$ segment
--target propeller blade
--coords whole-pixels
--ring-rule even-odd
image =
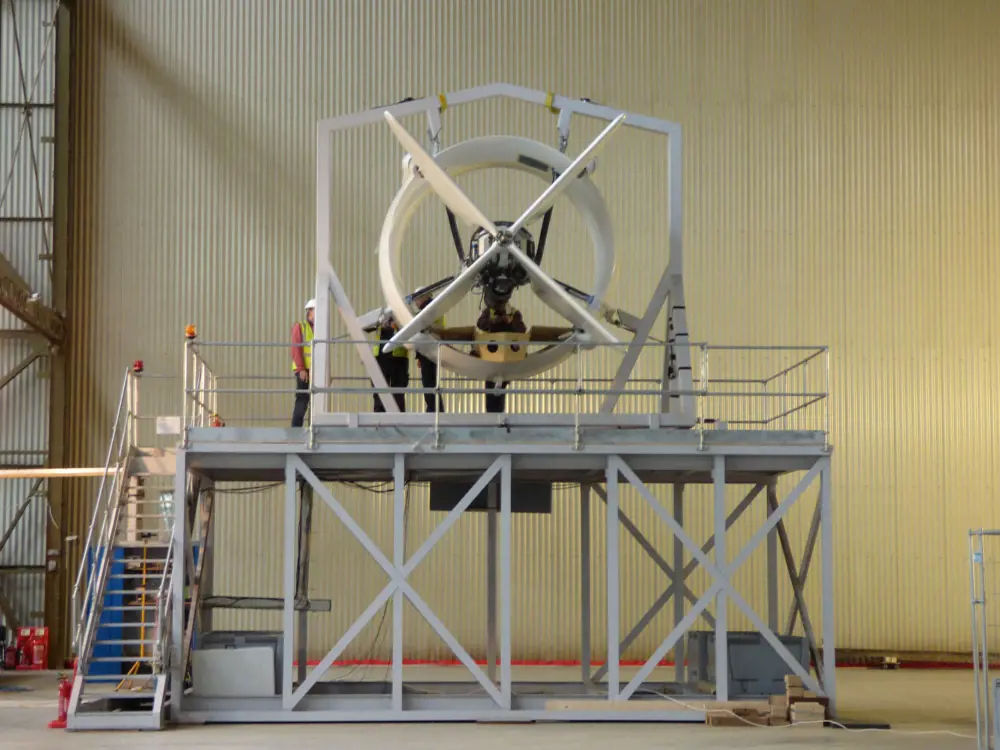
[[[553,205],[558,197],[587,166],[602,147],[608,136],[622,124],[626,117],[624,113],[613,120],[587,147],[572,163],[539,197],[509,229],[510,233],[514,234],[527,223],[546,211]]]
[[[420,144],[393,116],[390,112],[385,111],[384,116],[391,129],[433,190],[452,211],[470,225],[484,228],[492,236],[496,236],[497,230],[495,226],[465,193],[459,187],[443,168],[438,165],[434,158],[423,149]]]
[[[447,286],[450,282],[454,280],[455,276],[448,276],[438,281],[420,288],[406,296],[405,300],[408,304],[420,297],[429,293],[433,293]]]
[[[456,305],[472,288],[478,279],[479,274],[485,266],[500,250],[500,244],[495,241],[490,248],[465,269],[437,296],[407,324],[400,329],[384,346],[386,351],[391,351],[404,344],[431,325],[435,319],[439,318]]]
[[[571,322],[574,326],[584,331],[596,341],[611,344],[619,343],[618,339],[601,324],[590,312],[575,301],[566,289],[548,275],[524,253],[514,245],[509,245],[505,248],[513,255],[524,268],[530,278],[533,290],[542,302]]]

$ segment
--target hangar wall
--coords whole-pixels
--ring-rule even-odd
[[[121,371],[136,357],[152,372],[178,376],[182,327],[192,321],[211,340],[283,341],[314,281],[314,121],[406,98],[502,80],[679,121],[685,127],[685,230],[688,306],[696,339],[735,344],[829,344],[832,348],[832,409],[837,527],[838,640],[842,648],[961,652],[968,645],[966,530],[996,524],[998,426],[991,415],[1000,363],[990,301],[997,296],[1000,165],[1000,97],[988,73],[1000,63],[990,32],[1000,21],[1000,7],[988,0],[641,2],[266,2],[96,0],[77,9],[72,231],[70,409],[71,461],[87,465],[103,457]],[[518,519],[515,630],[516,659],[573,659],[578,650],[576,511],[566,506],[547,521]],[[595,178],[611,202],[621,254],[612,293],[620,304],[643,306],[665,257],[664,174],[644,146],[617,137]],[[385,132],[341,140],[334,221],[337,267],[360,310],[379,301],[371,250],[399,174],[399,153]],[[279,595],[280,564],[267,545],[279,537],[281,512],[273,494],[233,494],[220,501],[218,592]],[[418,572],[417,585],[468,649],[483,652],[481,585],[485,542],[477,519],[468,519]],[[383,585],[381,576],[329,517],[317,519],[312,595],[333,596],[333,580],[354,580],[352,592],[336,598],[332,615],[316,616],[311,653],[322,655]],[[555,118],[520,107],[491,103],[457,116],[445,139],[480,132],[523,132],[555,142]],[[661,590],[661,574],[631,545],[622,543],[632,575],[621,605],[629,627]],[[226,357],[226,371],[288,381],[285,353],[256,351]],[[356,487],[336,489],[369,532],[388,518],[377,494]],[[406,616],[411,658],[441,658],[444,650],[411,609]],[[759,612],[764,602],[763,561],[755,557],[737,580]],[[528,201],[516,186],[477,185],[484,195],[512,211]],[[665,633],[660,618],[623,658],[649,654]],[[144,407],[176,414],[180,385],[144,400]],[[415,501],[409,522],[417,545],[436,519]],[[232,417],[284,417],[289,405],[273,397],[266,415],[233,403]],[[550,250],[553,272],[574,273],[566,238]],[[90,493],[77,485],[72,522],[84,530]],[[694,498],[692,520],[696,537],[711,528],[708,506]],[[270,615],[240,614],[225,624],[277,626]],[[388,653],[385,632],[377,647],[352,649],[354,659]],[[575,127],[571,152],[598,131],[590,124]],[[419,219],[428,237],[445,230],[441,216]],[[648,508],[639,523],[669,549]],[[459,584],[441,585],[456,567],[469,572]],[[804,510],[790,522],[801,533],[809,520]]]

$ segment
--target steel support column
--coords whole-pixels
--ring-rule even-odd
[[[591,519],[590,496],[591,485],[587,484],[581,484],[580,511],[580,548],[581,620],[580,624],[581,634],[581,679],[584,685],[592,686],[591,673],[591,618],[592,614],[591,593]]]
[[[728,623],[727,600],[724,586],[717,591],[715,603],[715,656],[716,698],[721,701],[729,701]],[[714,458],[712,471],[714,502],[715,565],[720,570],[725,570],[728,565],[725,522],[726,514],[725,502],[726,480],[725,458],[721,455]]]
[[[297,540],[296,515],[296,503],[297,473],[293,455],[289,455],[286,459],[284,489],[284,500],[283,567],[283,582],[284,598],[282,615],[283,647],[281,685],[282,704],[285,709],[293,709],[293,677],[295,609]]]
[[[685,584],[684,559],[684,553],[683,546],[675,535],[672,540],[673,553],[674,575],[671,584],[675,592]],[[685,684],[687,680],[686,657],[685,641],[681,638],[674,647],[675,675],[675,681],[679,684]],[[673,484],[672,489],[672,501],[674,518],[679,528],[684,528],[683,496],[684,488],[683,484]],[[685,604],[684,597],[674,596],[673,601],[674,628],[678,626],[685,616]]]
[[[508,712],[512,707],[512,646],[511,642],[512,586],[512,460],[510,455],[506,455],[502,457],[501,470],[500,525],[500,557],[501,561],[500,582],[500,611],[501,707]]]
[[[405,563],[406,515],[405,458],[403,454],[395,454],[393,465],[393,563],[396,569],[402,569]],[[404,599],[402,589],[397,588],[393,594],[392,659],[392,706],[395,711],[403,712],[403,665],[404,645],[403,641],[404,627]]]
[[[606,471],[606,491],[607,497],[606,512],[607,602],[607,655],[605,667],[607,675],[607,691],[609,700],[616,700],[619,693],[619,630],[620,626],[619,597],[619,483],[618,479],[619,473],[615,462],[617,457],[611,456],[608,460]]]
[[[189,512],[187,500],[188,480],[188,462],[187,451],[179,448],[176,452],[176,462],[174,488],[174,523],[173,536],[174,542],[171,581],[172,611],[171,636],[170,640],[171,666],[171,711],[180,712],[183,708],[184,697],[183,690],[184,681],[185,587],[186,579],[189,573],[193,575],[194,571],[188,569],[186,551],[190,543],[187,516]]]
[[[822,558],[823,638],[824,690],[829,699],[829,708],[833,716],[837,716],[835,625],[834,590],[833,512],[831,493],[831,470],[829,460],[823,462],[823,467],[820,479],[820,495],[822,539]]]
[[[308,610],[309,592],[310,546],[312,522],[313,500],[312,488],[304,483],[300,484],[298,539],[296,554],[296,588],[295,597],[297,606],[302,607],[298,614],[297,654],[298,670],[298,679],[300,683],[305,680],[307,670],[308,648]]]
[[[70,257],[69,221],[71,186],[71,115],[73,108],[71,97],[71,77],[74,54],[71,43],[76,10],[68,3],[59,3],[55,20],[55,68],[53,234],[51,272],[51,304],[58,311],[66,311],[68,307],[68,268]],[[73,562],[65,558],[68,551],[64,538],[78,531],[68,526],[69,514],[63,513],[68,483],[62,479],[48,482],[47,497],[51,518],[46,531],[46,548],[57,555],[54,570],[46,574],[45,589],[45,622],[60,624],[50,645],[50,667],[61,667],[70,651],[70,634],[77,624],[69,622],[68,601],[74,573]],[[49,376],[48,453],[47,466],[52,467],[65,467],[69,456],[66,449],[67,389],[66,364],[64,350],[60,347],[50,351],[48,362]]]
[[[779,628],[778,613],[779,604],[778,599],[777,553],[778,535],[777,528],[767,535],[767,582],[768,624],[771,629],[777,632]],[[776,480],[772,480],[767,486],[767,503],[765,509],[765,519],[777,506],[777,493]]]
[[[486,572],[487,652],[487,675],[492,683],[496,684],[497,640],[497,550],[498,520],[497,516],[499,503],[497,483],[493,482],[487,488],[487,514],[486,543],[487,557]]]

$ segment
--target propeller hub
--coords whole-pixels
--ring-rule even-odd
[[[536,257],[536,247],[534,239],[530,232],[523,228],[512,234],[508,228],[513,222],[496,222],[497,232],[495,238],[484,228],[479,228],[472,237],[467,263],[471,264],[495,242],[501,243],[501,250],[488,263],[480,273],[474,288],[483,291],[485,305],[494,308],[508,301],[517,288],[528,283],[529,279],[528,273],[506,248],[514,246],[523,252],[535,263]]]
[[[470,241],[470,249],[466,259],[466,265],[470,265],[483,254],[487,251],[495,240],[503,246],[514,245],[534,261],[536,257],[537,250],[535,241],[531,233],[523,227],[513,234],[507,229],[514,223],[509,221],[498,221],[496,224],[497,232],[495,237],[491,235],[487,229],[480,227],[474,232]]]

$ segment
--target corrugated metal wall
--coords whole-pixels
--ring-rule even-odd
[[[823,344],[832,345],[839,640],[842,647],[942,651],[968,647],[966,529],[997,524],[992,498],[999,474],[992,457],[1000,434],[990,415],[999,361],[989,302],[997,295],[997,192],[1000,187],[1000,100],[989,74],[1000,62],[1000,7],[989,0],[646,2],[228,2],[97,0],[80,7],[77,29],[72,302],[71,432],[73,461],[92,464],[103,452],[122,367],[141,357],[150,371],[179,374],[182,326],[195,321],[207,339],[282,341],[314,282],[314,121],[412,96],[500,81],[577,96],[681,122],[685,129],[686,288],[694,338],[734,344]],[[517,658],[573,658],[578,651],[576,514],[565,504],[550,519],[516,519],[514,646]],[[631,309],[643,306],[666,256],[664,145],[650,136],[618,135],[603,155],[596,180],[608,199],[621,251],[611,298]],[[400,151],[384,128],[336,137],[335,263],[359,310],[379,303],[372,250],[399,174]],[[225,496],[220,505],[218,592],[278,595],[281,511],[274,495]],[[415,584],[469,649],[482,651],[484,529],[476,517],[463,519],[418,571]],[[312,653],[325,652],[383,584],[382,576],[328,513],[318,512],[312,594],[335,597],[335,614],[314,616]],[[517,132],[555,142],[554,117],[526,106],[493,102],[446,112],[446,141],[484,132]],[[634,544],[622,542],[631,580],[621,602],[628,627],[659,594],[663,578]],[[430,268],[406,270],[416,282],[437,279],[450,253],[444,217],[425,206],[414,223],[425,246],[441,248]],[[211,354],[222,373],[288,379],[284,353]],[[557,212],[545,264],[568,282],[588,282],[570,254],[576,225]],[[388,504],[356,488],[335,490],[376,541],[389,541]],[[529,199],[517,180],[491,184],[471,177],[463,184],[497,212],[518,214]],[[224,405],[233,418],[286,417],[287,397]],[[736,579],[759,612],[764,605],[762,555],[756,555]],[[410,609],[411,657],[443,656],[444,649]],[[409,527],[416,545],[435,523],[414,487]],[[694,492],[687,516],[696,539],[711,527],[706,493]],[[649,653],[664,633],[662,618],[624,657]],[[646,508],[637,522],[665,550],[667,534]],[[571,152],[596,133],[597,123],[574,123]],[[240,615],[226,624],[277,625],[271,616]],[[810,514],[801,508],[790,522],[801,540]],[[88,498],[79,496],[75,522],[80,529]],[[595,607],[603,607],[603,580],[596,576]],[[332,590],[346,575],[355,582],[350,592]],[[350,653],[366,657],[367,633]],[[736,527],[731,549],[750,537]]]
[[[55,85],[52,24],[56,3],[37,0],[18,0],[0,3],[0,251],[19,276],[47,303],[51,303],[51,260],[53,181],[54,89]],[[45,549],[48,516],[44,482],[36,487],[33,481],[0,479],[0,539],[16,516],[23,500],[31,493],[35,494],[0,555],[0,585],[23,624],[43,624]],[[36,359],[0,390],[0,465],[44,465],[48,447],[49,407],[48,358]],[[23,324],[8,311],[0,307],[0,380],[20,367],[38,348],[22,335]],[[29,572],[11,569],[40,568]],[[26,111],[26,101],[35,105]]]

